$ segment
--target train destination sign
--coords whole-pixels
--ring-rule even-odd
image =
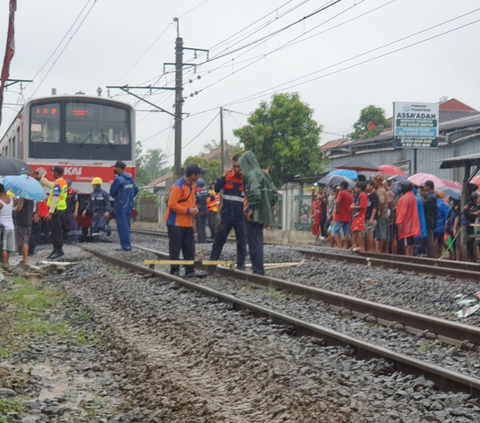
[[[394,102],[393,121],[394,144],[396,148],[413,148],[417,149],[432,148],[438,148],[439,122],[439,103],[426,103]]]

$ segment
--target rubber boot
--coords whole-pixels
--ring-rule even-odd
[[[57,249],[55,254],[50,257],[51,260],[54,260],[61,257],[65,255],[62,248],[58,249]]]

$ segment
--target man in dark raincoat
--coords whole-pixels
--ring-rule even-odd
[[[246,226],[247,232],[247,238],[253,273],[263,275],[264,271],[263,238],[263,228],[265,224],[268,225],[272,223],[271,210],[276,203],[278,198],[278,194],[270,176],[261,169],[253,152],[247,150],[240,159],[239,163],[243,173],[243,182],[246,199],[244,205],[244,209],[247,220]]]

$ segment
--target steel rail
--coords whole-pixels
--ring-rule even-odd
[[[309,257],[321,258],[338,261],[345,261],[351,263],[397,270],[414,272],[442,277],[480,281],[480,273],[476,273],[471,270],[466,270],[455,268],[443,267],[432,265],[419,264],[411,260],[406,261],[390,260],[386,258],[381,258],[369,257],[368,255],[340,254],[332,252],[327,252],[315,250],[309,250],[298,248],[295,250]]]
[[[394,254],[384,254],[368,252],[357,252],[360,256],[373,258],[384,259],[413,263],[424,265],[443,267],[452,269],[467,270],[474,272],[480,272],[480,264],[462,261],[448,260],[442,260],[434,258],[422,257],[416,257]]]
[[[443,342],[461,347],[466,350],[478,350],[480,345],[480,328],[438,318],[388,305],[382,304],[335,292],[287,281],[280,279],[217,266],[218,273],[266,287],[278,289],[295,295],[307,297],[312,300],[328,304],[332,310],[344,315],[351,315],[371,323],[376,323],[395,329],[400,329],[415,335],[431,339],[437,338]],[[166,253],[134,244],[133,247],[166,258],[170,255]]]
[[[436,383],[439,389],[446,391],[466,392],[477,397],[480,397],[480,380],[472,377],[463,375],[391,350],[341,333],[285,314],[235,297],[231,295],[186,280],[180,277],[176,276],[127,261],[123,258],[114,257],[94,249],[79,244],[79,247],[105,261],[120,267],[136,272],[150,274],[167,281],[173,281],[190,290],[197,291],[219,299],[232,305],[234,309],[243,309],[250,310],[254,315],[266,317],[273,322],[293,327],[297,335],[320,337],[328,345],[352,346],[358,359],[369,359],[375,357],[383,358],[393,362],[396,370],[419,376],[423,375]]]

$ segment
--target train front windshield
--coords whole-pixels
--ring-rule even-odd
[[[104,104],[99,100],[95,102],[83,102],[64,99],[48,103],[35,104],[30,107],[29,142],[29,158],[52,158],[98,160],[132,160],[132,140],[129,108],[118,105]]]

